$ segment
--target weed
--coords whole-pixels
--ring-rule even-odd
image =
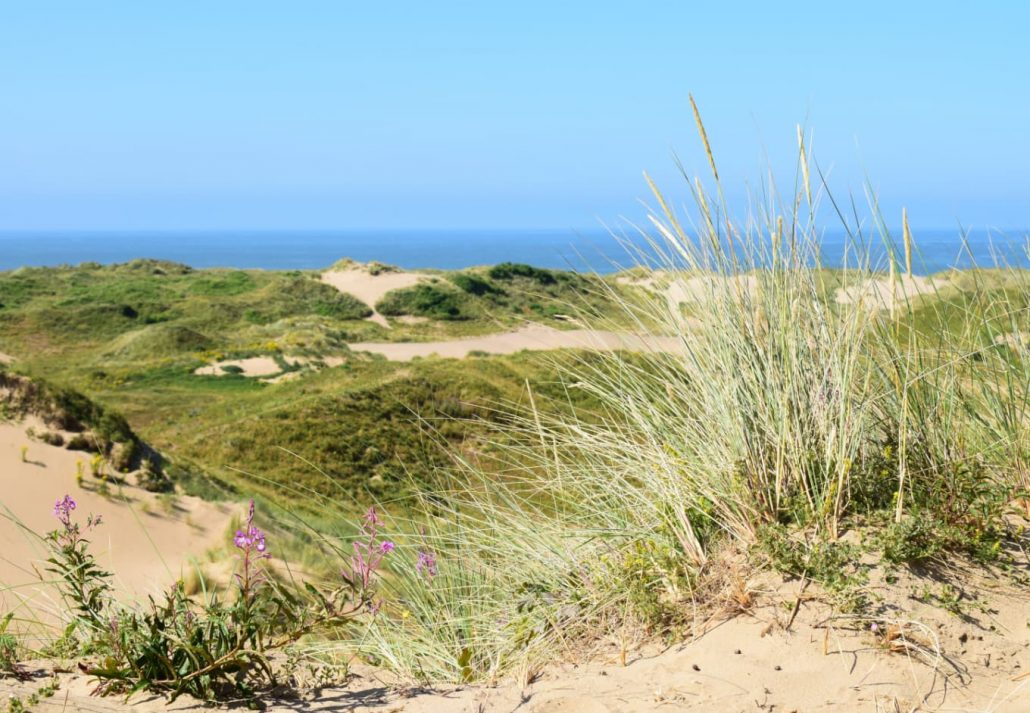
[[[13,618],[13,611],[0,619],[0,677],[10,676],[23,681],[29,676],[19,664],[19,646],[15,637],[7,633],[7,629]]]
[[[7,713],[28,713],[33,710],[43,701],[54,696],[59,689],[59,681],[56,676],[47,683],[23,699],[20,697],[12,695],[8,701],[6,709]]]
[[[252,502],[246,519],[232,537],[240,561],[232,591],[225,601],[215,595],[198,604],[191,600],[186,583],[179,579],[159,601],[151,600],[149,608],[122,608],[112,600],[108,574],[97,567],[85,535],[101,523],[91,515],[83,529],[73,519],[76,502],[66,495],[53,509],[61,527],[46,537],[51,550],[49,571],[56,575],[60,590],[75,618],[68,632],[78,634],[84,651],[95,652],[99,658],[81,668],[100,681],[96,692],[130,694],[143,690],[168,694],[172,699],[185,693],[210,701],[238,695],[252,700],[261,688],[276,685],[278,677],[269,654],[293,645],[303,637],[316,632],[329,633],[350,626],[362,616],[373,617],[381,605],[375,597],[375,573],[395,546],[378,533],[381,522],[373,508],[365,516],[362,539],[354,543],[354,552],[339,584],[324,590],[308,584],[290,590],[271,578],[263,563],[270,557],[266,535],[255,523],[255,508]]]

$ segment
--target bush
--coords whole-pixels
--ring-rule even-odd
[[[469,306],[463,298],[462,293],[433,284],[422,283],[409,288],[389,292],[376,306],[377,311],[388,316],[411,315],[443,320],[460,320],[469,318],[472,314]]]
[[[506,262],[492,266],[489,270],[488,274],[490,278],[500,280],[511,280],[515,278],[523,278],[531,280],[543,285],[551,285],[556,284],[558,280],[553,271],[534,267],[526,264]]]
[[[458,273],[448,276],[448,279],[460,289],[465,292],[476,296],[493,295],[499,295],[504,294],[504,291],[487,280],[473,274],[465,273]]]

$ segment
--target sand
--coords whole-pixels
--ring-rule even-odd
[[[352,295],[373,309],[373,314],[367,319],[389,329],[391,325],[386,318],[375,310],[375,306],[388,292],[413,286],[422,281],[430,279],[428,275],[399,271],[381,272],[375,275],[370,274],[365,266],[356,266],[345,269],[328,271],[321,276],[322,281],[345,293]]]
[[[25,429],[47,430],[36,420],[19,423],[0,422],[0,590],[13,586],[17,589],[0,592],[0,612],[25,599],[44,616],[53,602],[51,591],[39,585],[33,567],[42,571],[45,554],[41,543],[14,523],[19,521],[32,532],[44,533],[58,526],[53,514],[54,502],[68,493],[79,503],[74,515],[82,522],[91,513],[103,516],[103,523],[92,533],[93,550],[102,566],[113,573],[119,592],[137,597],[161,592],[189,567],[191,556],[203,556],[207,548],[222,544],[231,508],[180,495],[166,505],[155,495],[129,484],[120,489],[127,502],[104,497],[95,491],[100,482],[89,474],[90,453],[68,450],[29,439]],[[76,463],[82,461],[87,489],[76,485]],[[26,462],[22,462],[21,447],[28,446]],[[118,495],[119,486],[110,484],[111,494]]]
[[[729,287],[735,290],[734,294],[743,297],[752,297],[756,294],[758,286],[756,277],[752,275],[740,275],[729,277],[714,275],[701,275],[687,278],[671,276],[667,271],[657,270],[646,278],[622,277],[616,278],[619,284],[637,287],[664,297],[670,314],[678,319],[686,319],[682,313],[682,306],[701,303]]]
[[[223,360],[194,370],[194,375],[226,376],[232,374],[223,369],[223,367],[235,367],[241,369],[241,375],[249,377],[263,377],[272,376],[280,373],[282,369],[272,357],[253,357],[236,360]]]
[[[716,290],[725,288],[715,283],[732,281],[732,288],[742,297],[755,297],[759,286],[755,275],[741,275],[730,277],[713,276],[673,277],[666,271],[659,270],[646,278],[622,276],[616,280],[621,284],[637,287],[665,296],[671,313],[679,315],[681,306],[701,303]],[[835,297],[838,304],[862,304],[873,310],[888,309],[925,294],[931,294],[948,284],[945,280],[924,276],[911,276],[903,275],[892,284],[888,278],[871,278],[837,290]]]
[[[969,608],[963,618],[907,598],[908,589],[936,585],[931,576],[921,579],[902,571],[900,583],[884,591],[882,578],[870,583],[870,592],[884,594],[877,626],[903,635],[889,638],[872,631],[873,620],[842,617],[796,582],[782,582],[770,575],[752,592],[756,602],[741,615],[711,619],[697,638],[662,649],[650,645],[628,655],[624,666],[614,641],[578,663],[557,663],[517,680],[503,680],[495,685],[445,686],[433,689],[399,687],[387,673],[359,664],[347,684],[304,693],[299,701],[268,701],[270,711],[374,711],[382,713],[640,713],[652,711],[696,711],[700,713],[797,713],[953,711],[1023,713],[1029,709],[1030,678],[1018,679],[1030,669],[1030,633],[1027,628],[1026,593],[999,587],[997,581],[974,591],[988,607],[989,615]],[[89,710],[116,711],[129,710],[120,697],[90,698],[91,681],[82,675],[65,673],[58,693],[39,707],[39,711]],[[142,712],[197,710],[198,703],[185,696],[167,707],[162,699],[144,694],[132,698],[131,710]],[[34,664],[40,676],[32,685],[0,680],[0,699],[7,692],[25,693],[45,682],[46,664]],[[959,582],[964,591],[977,586],[975,575]],[[804,595],[794,614],[793,602]]]
[[[14,357],[0,351],[0,364],[10,364],[14,362]]]
[[[924,294],[932,294],[947,284],[942,280],[935,281],[932,277],[902,275],[894,283],[888,278],[873,278],[837,290],[835,298],[838,304],[862,304],[873,310],[892,309]]]
[[[409,361],[417,357],[437,356],[447,358],[464,358],[474,351],[496,355],[512,354],[524,350],[549,350],[567,348],[575,348],[599,350],[619,350],[675,352],[682,349],[682,342],[678,337],[649,336],[590,330],[560,330],[543,325],[531,324],[513,331],[452,340],[429,342],[373,342],[353,343],[349,345],[352,351],[379,354],[392,361]]]

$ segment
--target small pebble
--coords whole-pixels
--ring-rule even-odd
[[[735,654],[739,655],[743,652],[739,649],[736,649],[734,652]]]
[[[699,671],[701,670],[699,666],[697,664],[693,664],[691,668],[695,671]]]
[[[782,670],[780,665],[776,665],[773,670],[780,671]]]

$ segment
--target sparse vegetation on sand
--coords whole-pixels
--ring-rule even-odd
[[[543,292],[554,306],[585,294],[581,317],[600,330],[613,323],[680,339],[683,349],[662,353],[585,352],[391,364],[345,353],[341,366],[273,387],[236,375],[195,378],[195,356],[78,377],[108,402],[150,392],[145,404],[127,408],[128,419],[182,464],[247,464],[259,473],[218,474],[222,481],[297,507],[300,516],[281,520],[312,563],[339,565],[340,553],[354,547],[350,584],[362,562],[382,566],[374,605],[360,626],[341,625],[315,638],[290,615],[276,631],[254,628],[246,562],[228,603],[194,602],[177,587],[166,604],[119,619],[114,640],[80,588],[69,593],[95,631],[83,639],[107,650],[81,650],[105,691],[144,689],[222,696],[222,686],[249,695],[272,680],[262,646],[285,638],[319,661],[354,655],[408,682],[458,685],[518,676],[528,683],[545,664],[612,651],[623,664],[640,642],[693,640],[711,631],[714,623],[768,606],[778,611],[763,632],[823,631],[822,657],[842,631],[880,656],[901,656],[955,688],[969,687],[971,671],[949,647],[949,620],[921,623],[938,611],[1015,648],[1028,644],[1027,621],[994,620],[987,590],[1025,596],[1030,488],[1030,355],[1016,335],[1030,331],[1030,275],[1004,267],[912,283],[913,241],[906,226],[899,246],[885,229],[871,236],[841,212],[856,255],[848,272],[819,270],[819,197],[800,132],[797,192],[755,208],[748,223],[730,221],[706,138],[715,185],[692,184],[696,207],[689,224],[654,186],[653,249],[663,260],[661,272],[618,282],[505,264],[419,282],[379,301],[378,313],[428,316],[432,323],[395,329],[389,339],[431,334],[461,317],[475,322],[497,307],[541,313],[525,301]],[[59,318],[45,306],[27,309],[32,290],[21,283],[14,313],[3,317],[5,350],[26,342],[26,326]],[[338,612],[313,588],[284,594],[268,577],[266,609]],[[244,300],[255,285],[309,278],[226,273],[200,291]],[[356,491],[374,495],[384,506],[357,535],[346,524]],[[138,315],[130,318],[112,301],[104,321],[175,315],[185,307],[164,298],[161,308],[122,301]],[[185,420],[163,427],[155,424],[189,398],[205,399]],[[377,324],[311,330],[326,345]],[[147,629],[176,630],[160,656],[146,648]],[[97,350],[120,335],[110,327],[78,333]],[[866,247],[874,239],[889,246],[890,264],[871,265]],[[990,673],[1020,679],[1012,651]],[[235,665],[208,683],[209,659]],[[923,689],[908,693],[912,711],[931,700]],[[216,638],[228,648],[190,658]],[[182,670],[161,668],[174,655],[185,656]],[[316,298],[303,318],[325,317]],[[176,273],[189,293],[186,268],[164,268]],[[200,322],[183,322],[198,333],[210,333]],[[72,583],[74,567],[58,575]]]

